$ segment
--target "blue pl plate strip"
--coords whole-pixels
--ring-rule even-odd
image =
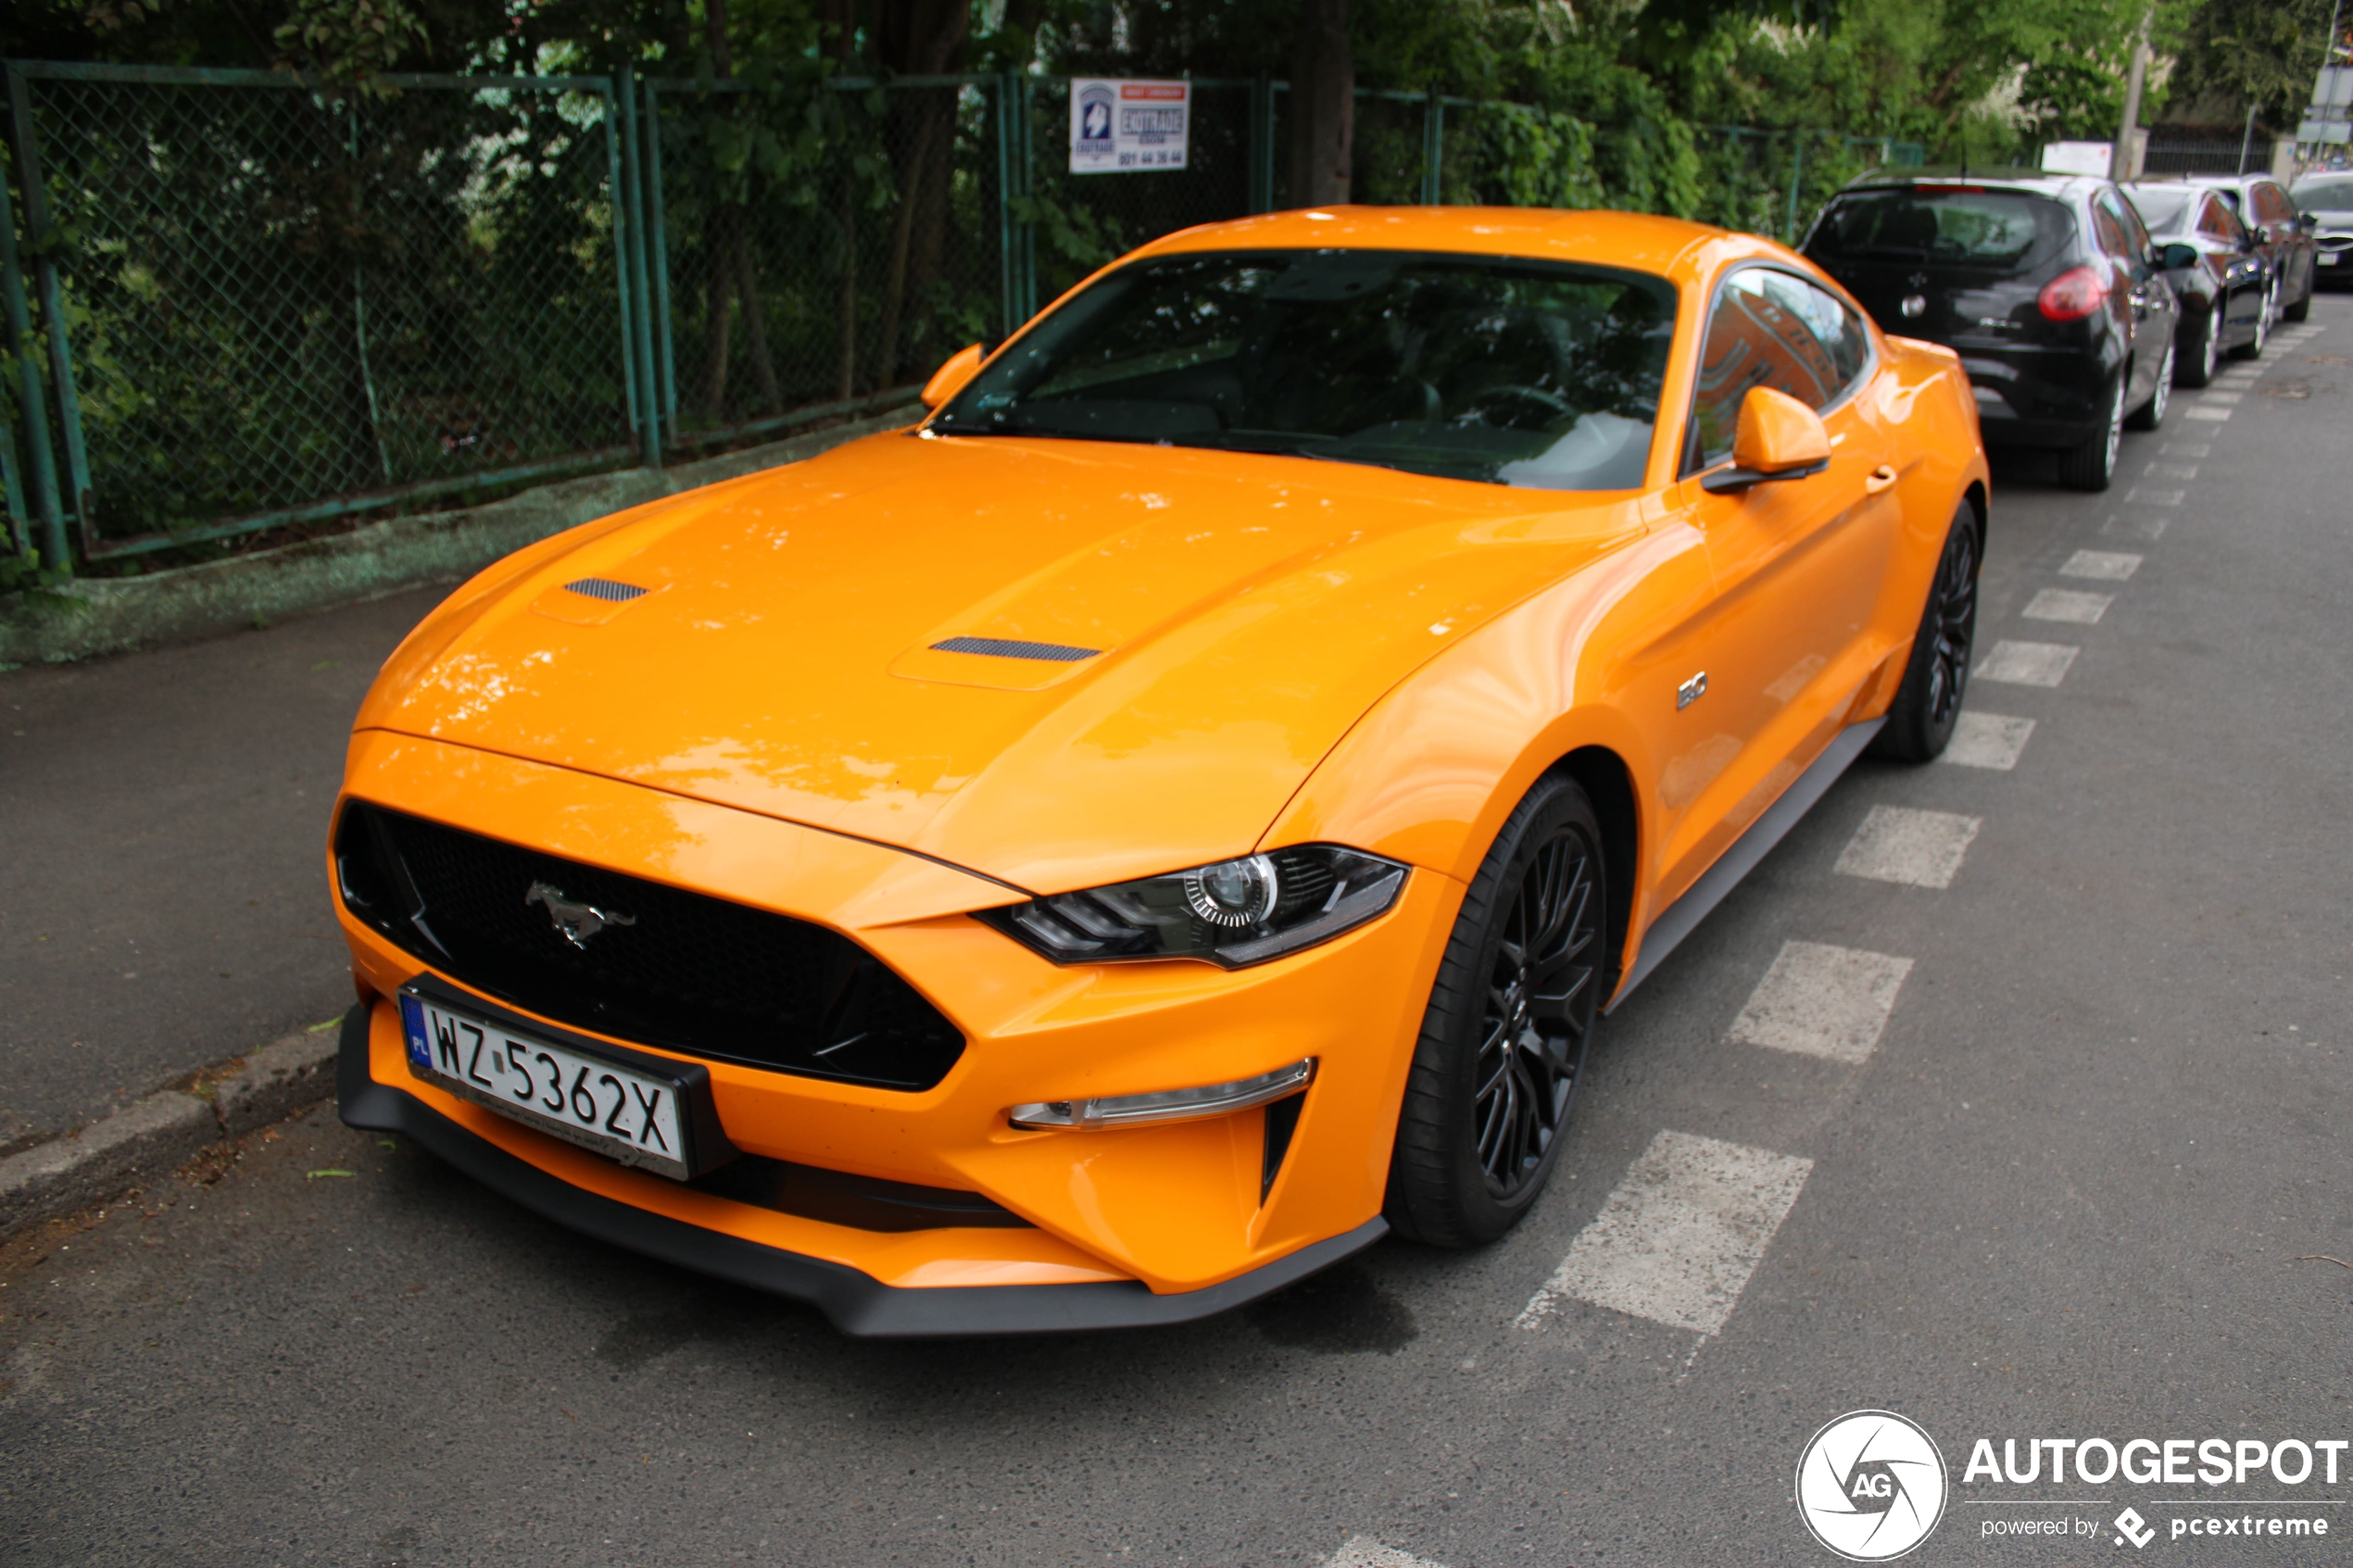
[[[409,1058],[413,1068],[430,1070],[432,1064],[429,1038],[422,1004],[416,998],[403,996],[399,999]]]

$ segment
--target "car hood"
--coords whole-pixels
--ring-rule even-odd
[[[1320,759],[1386,689],[1511,602],[1642,531],[1635,500],[1504,488],[1304,459],[1093,443],[921,436],[891,432],[811,461],[681,495],[575,530],[494,566],[417,630],[386,665],[358,724],[472,745],[917,850],[1038,893],[1210,861],[1251,848]],[[934,649],[953,637],[1004,640],[1098,650],[1080,659],[1009,659]],[[565,585],[593,579],[646,592],[603,599]]]

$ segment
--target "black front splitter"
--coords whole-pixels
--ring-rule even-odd
[[[573,1186],[473,1134],[409,1093],[373,1079],[369,1069],[370,1004],[360,1003],[343,1020],[338,1061],[339,1112],[350,1127],[402,1134],[486,1186],[568,1228],[673,1264],[814,1305],[844,1334],[858,1337],[907,1338],[1038,1334],[1170,1325],[1214,1316],[1295,1283],[1378,1241],[1389,1229],[1381,1217],[1219,1285],[1190,1292],[1158,1295],[1138,1282],[911,1288],[887,1286],[848,1265],[768,1247],[670,1218]]]

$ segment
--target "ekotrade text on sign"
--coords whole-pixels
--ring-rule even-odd
[[[2051,1484],[2064,1481],[2071,1471],[2074,1479],[2097,1486],[2119,1478],[2134,1485],[2300,1485],[2316,1479],[2324,1486],[2338,1483],[2341,1460],[2353,1439],[2284,1439],[2270,1443],[2260,1439],[2211,1437],[2207,1439],[2005,1438],[1997,1463],[1992,1438],[1975,1441],[1962,1481],[1964,1486],[1983,1482],[2026,1485],[2044,1480],[2043,1466],[2047,1456]]]

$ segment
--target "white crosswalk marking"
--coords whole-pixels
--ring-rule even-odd
[[[2125,581],[2130,579],[2143,562],[2145,557],[2132,553],[2077,549],[2058,570],[2060,575],[2073,578],[2105,581]]]
[[[1997,771],[2014,770],[2035,723],[2032,720],[1966,710],[1959,715],[1954,732],[1940,760],[1949,764]]]
[[[1813,1161],[1670,1130],[1658,1133],[1516,1320],[1520,1328],[1537,1328],[1568,1298],[1707,1336],[1720,1332],[1777,1231],[1796,1201]]]
[[[2204,458],[2211,453],[2211,445],[2206,443],[2177,440],[2169,440],[2160,446],[2160,451],[2168,455]]]
[[[2215,422],[2225,421],[2230,419],[2232,410],[2226,408],[2194,407],[2182,409],[2183,416],[2189,419]]]
[[[2152,462],[2145,471],[2145,478],[2187,482],[2196,478],[2199,470],[2196,464]]]
[[[1444,1568],[1444,1566],[1384,1545],[1369,1537],[1360,1535],[1350,1538],[1327,1562],[1327,1568]]]
[[[1758,984],[1729,1033],[1730,1041],[1857,1064],[1867,1060],[1880,1038],[1913,960],[1830,945],[1786,941],[1769,970]]]
[[[2125,498],[2127,502],[2152,506],[2171,507],[2180,506],[2186,493],[2178,489],[2136,486],[2129,490]]]
[[[1837,860],[1833,870],[1843,874],[1909,885],[1940,889],[1950,886],[1968,847],[1982,827],[1982,819],[1945,812],[1875,805]]]
[[[2112,601],[2113,596],[2079,591],[2045,588],[2038,592],[2022,611],[2023,618],[2076,624],[2096,624]]]
[[[2006,640],[1998,642],[1974,673],[1979,680],[2040,687],[2056,687],[2060,684],[2081,649],[2072,646]]]

